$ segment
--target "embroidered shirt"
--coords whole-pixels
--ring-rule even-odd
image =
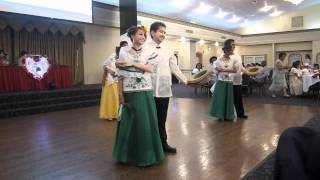
[[[170,50],[165,48],[151,40],[151,41],[147,42],[144,47],[149,54],[154,54],[156,55],[154,59],[155,61],[154,71],[152,74],[152,79],[154,95],[156,97],[170,97],[172,96],[172,92],[171,88],[172,82],[171,76],[172,73],[181,81],[186,84],[187,83],[187,79],[181,71],[178,66],[176,57],[174,55],[173,51]]]
[[[123,68],[119,68],[119,72],[118,70],[119,75],[123,80],[123,90],[124,92],[145,91],[151,91],[152,89],[151,73],[147,72],[145,72],[137,68],[133,67],[127,67]],[[130,48],[120,49],[119,61],[123,61],[132,63],[151,64],[155,65],[152,57],[151,54],[145,52],[144,48],[140,51],[136,52]]]
[[[229,60],[225,60],[224,55],[221,55],[215,62],[216,68],[221,68],[225,69],[232,70],[233,68],[238,66],[237,64],[237,60],[236,60],[230,56],[230,58]],[[222,72],[218,72],[218,80],[222,81],[226,81],[233,82],[234,74],[236,73]]]

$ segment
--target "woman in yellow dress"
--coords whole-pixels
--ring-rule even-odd
[[[119,101],[117,81],[117,73],[115,63],[119,56],[119,52],[121,47],[126,46],[129,44],[125,41],[121,41],[123,42],[120,42],[120,47],[116,47],[116,53],[113,53],[110,57],[105,60],[104,65],[104,71],[102,81],[102,90],[100,104],[100,117],[101,119],[112,120],[117,119],[118,115]]]

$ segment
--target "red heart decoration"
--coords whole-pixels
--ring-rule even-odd
[[[40,80],[44,78],[47,74],[50,66],[50,64],[47,58],[43,56],[35,55],[31,55],[25,58],[25,68],[28,73],[31,74],[34,79]]]

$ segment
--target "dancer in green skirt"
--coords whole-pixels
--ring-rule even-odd
[[[231,47],[225,47],[223,48],[224,54],[219,57],[216,62],[216,68],[215,68],[218,73],[218,81],[216,82],[211,101],[209,109],[209,113],[211,116],[219,118],[220,120],[229,121],[233,121],[235,118],[234,110],[233,83],[233,77],[235,72],[236,74],[238,65],[237,64],[238,62],[229,57],[233,54],[230,48]]]
[[[122,105],[122,109],[120,113],[119,121],[117,129],[115,143],[113,149],[113,158],[118,161],[127,164],[139,166],[149,166],[158,162],[164,159],[164,154],[160,138],[158,127],[156,106],[153,96],[151,77],[151,73],[153,70],[153,58],[145,52],[142,46],[146,38],[146,32],[143,26],[134,27],[129,28],[127,33],[133,44],[131,48],[122,49],[120,52],[120,57],[117,65],[120,69],[119,74],[122,79],[118,81],[119,89],[119,100]]]

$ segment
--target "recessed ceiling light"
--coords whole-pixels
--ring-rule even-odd
[[[173,0],[169,3],[175,8],[179,10],[181,10],[185,9],[189,6],[190,2],[190,0]]]
[[[229,12],[221,11],[223,10],[219,9],[217,14],[215,14],[215,17],[220,18],[224,18],[227,14],[228,16]]]
[[[248,19],[245,19],[240,25],[241,27],[246,26],[250,23],[249,22]]]
[[[201,39],[199,42],[200,45],[203,45],[204,44],[204,40]]]
[[[228,21],[232,23],[236,23],[242,19],[241,17],[237,17],[236,15],[233,15],[232,18],[231,17]]]
[[[215,43],[215,46],[219,46],[219,42],[217,40]]]
[[[264,3],[264,7],[260,8],[259,11],[263,12],[267,12],[271,10],[274,6],[268,5],[266,1]]]
[[[209,5],[204,2],[200,2],[200,5],[193,11],[196,13],[201,14],[205,14],[209,12],[213,7]]]
[[[285,0],[283,1],[291,2],[293,4],[297,5],[303,2],[305,0]]]
[[[186,38],[185,37],[181,37],[179,40],[179,41],[184,42],[186,42]]]
[[[270,15],[270,16],[275,17],[280,15],[284,12],[282,11],[278,11],[276,8]]]

